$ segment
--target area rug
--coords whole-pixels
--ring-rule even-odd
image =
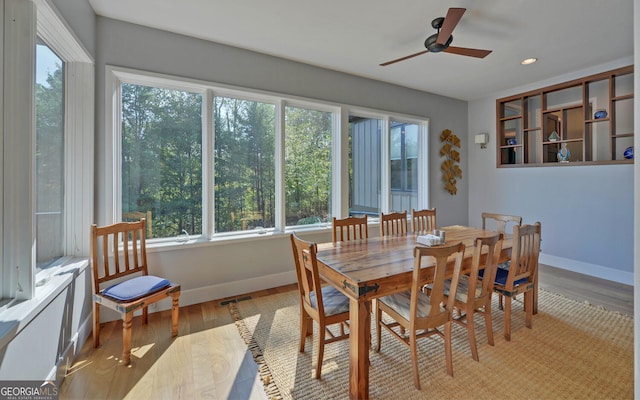
[[[514,302],[512,322],[512,338],[509,343],[503,337],[503,314],[494,299],[493,318],[495,346],[488,346],[482,316],[476,316],[476,332],[480,362],[471,359],[466,329],[454,323],[453,350],[454,377],[446,375],[443,340],[436,336],[419,340],[419,356],[421,391],[414,388],[409,349],[387,333],[383,331],[381,352],[370,351],[370,398],[378,399],[633,399],[633,318],[542,290],[539,294],[539,313],[533,317],[533,329],[525,328],[522,303]],[[321,380],[313,379],[317,348],[317,324],[313,336],[308,338],[304,353],[298,352],[299,318],[298,292],[294,291],[262,297],[230,304],[229,309],[243,338],[254,356],[269,399],[348,399],[349,349],[348,340],[326,345]]]

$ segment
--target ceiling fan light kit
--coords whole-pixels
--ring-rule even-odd
[[[426,50],[386,62],[380,64],[380,66],[385,66],[424,54],[429,52],[434,53],[442,52],[478,58],[484,58],[493,51],[485,50],[450,46],[453,40],[452,32],[462,17],[466,9],[462,8],[449,8],[446,17],[440,17],[436,18],[432,21],[431,26],[438,31],[426,39],[424,43]]]

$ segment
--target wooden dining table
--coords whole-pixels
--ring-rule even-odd
[[[318,244],[317,256],[319,272],[322,279],[346,295],[350,301],[350,328],[349,387],[351,399],[367,399],[369,395],[369,358],[371,323],[371,300],[410,289],[414,262],[413,249],[418,246],[416,233],[407,235],[377,237],[352,241]],[[463,261],[463,272],[471,266],[474,242],[475,237],[494,235],[498,232],[464,226],[456,225],[438,228],[444,230],[447,244],[461,242],[466,246]],[[509,237],[504,239],[500,259],[504,261],[509,260],[512,241]],[[453,258],[450,264],[453,271]]]

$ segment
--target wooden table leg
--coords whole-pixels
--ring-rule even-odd
[[[371,310],[371,301],[358,301],[350,298],[350,377],[349,382],[351,399],[369,399],[369,361]]]

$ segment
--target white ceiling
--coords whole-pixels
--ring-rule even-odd
[[[473,100],[489,93],[539,81],[633,55],[633,0],[463,0],[453,1],[431,0],[269,0],[88,0],[98,15],[213,41],[318,66],[464,100]],[[445,16],[449,7],[460,7],[468,9],[454,31],[452,46],[492,50],[491,55],[481,59],[445,53],[429,53],[382,68],[380,63],[424,50],[424,39],[436,32],[431,26],[431,20]],[[521,66],[519,61],[528,57],[538,57],[538,62],[528,66]]]

